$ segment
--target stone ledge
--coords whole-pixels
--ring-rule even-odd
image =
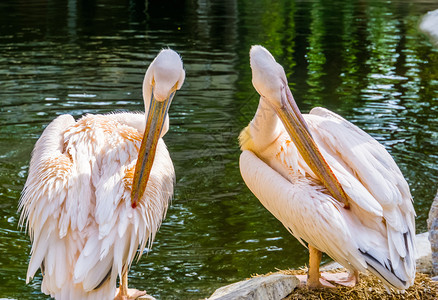
[[[214,293],[208,300],[245,300],[252,299],[256,300],[277,299],[283,299],[288,295],[299,285],[300,281],[296,276],[281,274],[274,274],[269,276],[260,276],[219,288]]]

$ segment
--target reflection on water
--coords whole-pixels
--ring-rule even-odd
[[[207,296],[217,287],[259,273],[305,265],[308,253],[259,203],[244,185],[239,174],[237,135],[253,116],[259,99],[252,86],[248,55],[250,44],[264,44],[284,67],[296,99],[303,111],[321,105],[341,114],[368,132],[382,143],[395,158],[411,187],[418,216],[416,230],[424,232],[428,209],[437,188],[438,170],[436,149],[438,145],[438,52],[417,29],[418,20],[432,5],[427,2],[389,1],[358,2],[350,1],[227,1],[216,3],[205,1],[121,1],[109,0],[79,1],[72,0],[56,1],[31,0],[0,3],[0,245],[0,281],[0,297],[27,299],[46,299],[40,292],[40,275],[29,285],[24,284],[30,245],[25,233],[17,231],[17,203],[27,175],[31,149],[45,126],[58,115],[68,113],[76,117],[86,113],[103,113],[119,110],[142,111],[141,84],[146,67],[161,48],[170,46],[182,54],[187,74],[186,82],[170,108],[171,128],[165,139],[176,167],[177,181],[174,200],[151,251],[132,267],[130,284],[161,299],[197,299]]]

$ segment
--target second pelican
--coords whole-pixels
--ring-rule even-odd
[[[239,138],[242,152],[240,159],[240,170],[245,183],[262,204],[305,246],[303,241],[307,241],[310,257],[307,285],[311,287],[333,286],[320,276],[319,267],[323,251],[350,271],[349,277],[335,278],[335,282],[353,286],[358,279],[358,272],[368,270],[382,280],[386,286],[402,291],[413,284],[415,275],[415,213],[408,185],[390,154],[374,139],[356,126],[327,109],[315,108],[307,115],[302,116],[289,89],[284,70],[267,50],[260,46],[252,46],[250,53],[253,85],[261,97],[257,111],[252,121],[241,133]]]

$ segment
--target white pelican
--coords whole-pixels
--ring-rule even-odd
[[[185,73],[180,56],[171,49],[161,51],[148,68],[143,81],[143,96],[147,115],[140,113],[120,113],[104,115],[85,115],[76,122],[71,115],[61,115],[48,125],[34,147],[27,180],[20,201],[21,225],[26,222],[32,242],[32,247],[27,276],[27,283],[40,267],[43,277],[41,291],[58,299],[113,299],[134,299],[146,292],[127,288],[127,273],[136,254],[140,257],[146,246],[150,247],[165,214],[173,192],[174,170],[172,162],[162,137],[167,132],[169,124],[167,112],[175,93],[184,83]],[[116,296],[116,283],[118,275],[121,283]]]
[[[261,97],[257,111],[252,121],[241,133],[239,137],[241,147],[240,166],[241,174],[247,186],[268,210],[305,246],[303,240],[308,242],[309,254],[308,287],[333,286],[320,277],[319,266],[323,251],[350,271],[350,275],[337,281],[346,285],[354,285],[358,278],[358,272],[368,270],[382,280],[387,287],[402,291],[414,283],[415,271],[415,214],[408,185],[393,159],[383,146],[359,128],[327,109],[315,108],[307,115],[301,115],[289,89],[284,70],[267,50],[260,46],[252,46],[250,53],[253,85]]]

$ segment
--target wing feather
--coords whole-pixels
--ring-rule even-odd
[[[375,199],[382,209],[383,221],[379,227],[379,231],[387,237],[388,257],[395,274],[402,274],[405,281],[412,282],[415,275],[415,249],[412,240],[415,235],[415,213],[408,185],[396,163],[384,147],[364,131],[331,111],[321,108],[315,108],[305,117],[315,140],[329,164],[354,203],[360,208],[364,208],[370,203],[368,197],[365,201],[364,196],[369,194],[363,192],[363,188]],[[356,214],[356,217],[370,225],[366,220],[368,216],[363,214]],[[344,183],[349,181],[350,185]]]
[[[329,164],[335,160],[344,162],[344,167],[352,173],[373,196],[379,203],[383,207],[403,204],[414,213],[412,203],[412,199],[409,192],[409,187],[397,165],[391,156],[381,144],[365,132],[353,124],[347,121],[340,116],[324,108],[317,107],[312,110],[306,118],[313,136],[317,142],[318,146],[328,152],[335,153],[335,159],[330,160]]]
[[[304,245],[303,240],[324,252],[346,267],[351,269],[350,265],[354,265],[356,269],[365,270],[365,261],[358,251],[358,246],[354,241],[349,230],[350,226],[346,223],[344,215],[346,210],[341,207],[334,199],[320,188],[315,181],[308,177],[298,176],[292,183],[269,166],[250,151],[244,150],[240,157],[240,168],[242,177],[248,187],[266,208],[289,229],[292,234]]]
[[[32,247],[32,256],[29,264],[27,276],[27,282],[32,278],[42,263],[49,250],[48,244],[52,250],[60,245],[55,242],[58,238],[57,234],[55,230],[57,226],[55,218],[59,215],[58,207],[62,206],[65,201],[65,192],[62,187],[67,180],[70,173],[71,163],[70,159],[63,154],[64,143],[63,136],[66,129],[74,123],[74,119],[69,115],[61,115],[48,125],[34,147],[27,181],[20,200],[19,207],[21,211],[20,223],[23,227],[25,220],[30,235],[33,242]],[[52,273],[53,267],[49,261],[49,269]]]

